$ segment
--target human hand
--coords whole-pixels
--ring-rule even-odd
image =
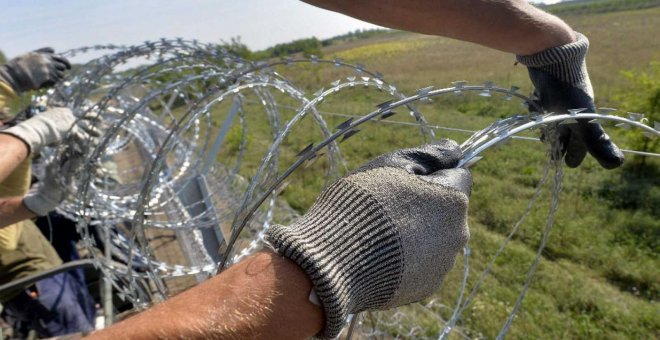
[[[462,156],[459,146],[452,140],[442,140],[435,144],[397,151],[374,159],[324,190],[306,214],[289,227],[273,226],[266,232],[266,238],[279,253],[298,264],[308,275],[325,311],[326,323],[321,336],[331,338],[339,333],[348,315],[365,310],[386,309],[418,301],[432,294],[452,267],[456,256],[470,238],[467,223],[468,196],[471,190],[472,179],[469,171],[456,167]]]
[[[50,163],[46,165],[45,172],[43,178],[31,188],[27,195],[23,199],[23,204],[30,210],[39,216],[43,216],[54,210],[73,190],[73,179],[80,170],[85,159],[88,151],[96,145],[98,141],[99,133],[94,124],[98,118],[96,113],[92,112],[76,123],[69,130],[68,138],[65,146]],[[63,109],[61,110],[73,116],[70,110],[64,108],[52,109],[55,110]]]
[[[44,48],[22,55],[11,60],[4,65],[0,67],[0,79],[12,87],[15,92],[22,92],[39,89],[52,86],[64,78],[66,69],[72,69],[69,61],[65,58],[55,54],[53,48]]]
[[[40,181],[33,185],[23,199],[23,204],[31,211],[39,216],[44,216],[58,207],[72,191],[72,178],[83,162],[85,158],[83,153],[77,152],[75,148],[70,148],[46,166],[44,174]]]
[[[540,105],[545,111],[557,114],[565,114],[574,109],[584,109],[588,112],[596,112],[594,101],[594,96],[586,66],[585,58],[590,43],[585,36],[576,32],[577,41],[572,43],[553,48],[528,56],[518,56],[517,60],[528,67],[530,78],[536,89],[536,94],[539,98]],[[558,134],[566,164],[573,168],[579,166],[588,152],[606,169],[617,168],[623,164],[624,157],[621,151],[610,139],[599,123],[592,123],[584,119],[576,119],[578,124],[566,124],[557,126]]]
[[[99,133],[95,126],[98,119],[98,114],[91,112],[86,115],[76,123],[77,118],[69,108],[50,108],[50,109],[1,132],[2,133],[10,134],[23,140],[30,148],[30,153],[39,153],[42,147],[55,145],[63,140],[67,133],[71,134],[75,137],[82,143],[88,138],[98,137]]]

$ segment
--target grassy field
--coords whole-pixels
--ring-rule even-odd
[[[580,14],[601,13],[626,10],[633,10],[660,6],[660,1],[656,0],[575,0],[567,2],[546,6],[544,9],[558,15],[571,15]]]
[[[591,157],[578,169],[567,169],[558,215],[541,263],[527,296],[509,334],[509,338],[544,338],[651,339],[660,336],[660,311],[657,305],[660,286],[660,159],[627,156],[627,166],[611,171],[602,170]],[[445,87],[457,79],[479,84],[489,79],[503,86],[519,85],[525,94],[532,90],[524,66],[514,64],[514,56],[453,40],[399,32],[388,32],[369,39],[328,46],[324,51],[326,58],[339,57],[383,73],[385,79],[407,94],[426,86]],[[660,7],[640,10],[566,16],[575,29],[586,34],[592,43],[588,61],[598,105],[646,113],[660,121],[660,38]],[[476,279],[520,216],[537,186],[546,157],[542,143],[513,141],[489,151],[473,169],[474,185],[470,209],[471,285]],[[539,242],[549,209],[550,193],[545,189],[539,203],[494,266],[481,291],[464,314],[459,325],[462,331],[473,337],[494,338],[508,315],[521,288]],[[462,97],[442,97],[417,107],[432,124],[478,131],[501,117],[526,112],[518,103],[466,94]],[[371,122],[364,125],[361,132],[339,146],[350,169],[381,153],[420,144],[424,141],[417,127]],[[375,105],[390,98],[389,94],[371,89],[355,88],[329,97],[318,106],[319,111],[362,116],[373,110]],[[322,175],[328,160],[322,159],[305,171],[298,171],[282,194],[292,207],[303,213],[328,180]],[[277,69],[310,95],[335,80],[352,74],[339,68],[310,65]],[[252,116],[248,113],[246,117],[251,130],[243,175],[250,178],[272,139],[262,114]],[[321,136],[311,119],[304,118],[285,141],[280,167],[290,163],[305,145],[321,140]],[[641,140],[629,131],[610,127],[609,132],[620,146],[632,149],[645,145],[650,151],[660,152],[659,144]],[[438,294],[442,302],[450,306],[454,303],[461,270],[459,264]],[[221,157],[234,157],[239,147],[241,130],[237,128],[230,131],[227,148]],[[431,337],[440,327],[434,319],[422,314],[415,320]],[[283,98],[280,102],[284,122],[295,112],[284,105],[296,107],[300,104]],[[437,130],[437,136],[464,141],[470,134]],[[326,114],[325,118],[331,128],[347,118]],[[400,111],[392,120],[415,123],[406,112]]]

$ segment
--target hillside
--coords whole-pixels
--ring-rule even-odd
[[[660,6],[660,1],[656,0],[572,0],[552,5],[542,6],[545,10],[558,15],[572,15],[600,13],[629,10],[633,10],[656,7]]]

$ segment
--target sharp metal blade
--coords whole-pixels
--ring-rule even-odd
[[[378,108],[382,110],[389,107],[393,101],[394,100],[390,100],[383,102],[375,106]]]
[[[296,155],[298,156],[302,156],[306,154],[311,150],[312,150],[313,146],[314,146],[313,143],[311,143],[307,146]]]
[[[604,115],[608,115],[613,112],[617,111],[617,109],[613,108],[603,107],[598,109],[598,113]]]
[[[429,86],[417,90],[416,93],[421,96],[428,94],[434,87],[435,86]]]
[[[343,130],[349,127],[354,119],[355,118],[349,118],[349,119],[341,123],[335,127],[335,130]]]
[[[392,111],[389,111],[385,112],[381,115],[380,120],[388,118],[396,114],[396,112]]]
[[[306,161],[304,168],[308,168],[318,160],[321,156],[325,155],[325,153],[321,153],[319,154],[315,154],[313,155],[309,158]]]
[[[319,89],[321,90],[316,91],[313,95],[317,97],[322,95],[324,91],[324,88]]]
[[[630,112],[628,112],[628,116],[630,120],[637,121],[637,122],[641,121],[644,117],[645,115],[640,113]]]
[[[574,116],[588,109],[586,108],[581,108],[577,109],[569,109],[568,111],[571,116]]]
[[[353,136],[359,132],[361,131],[359,130],[351,130],[347,132],[346,132],[343,137],[341,141],[339,142],[341,143],[345,141]]]

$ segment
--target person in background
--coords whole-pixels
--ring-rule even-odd
[[[56,183],[57,174],[51,170],[43,180],[30,189],[31,171],[30,155],[38,154],[41,148],[61,142],[76,120],[71,111],[65,108],[50,108],[45,112],[23,121],[3,124],[0,134],[0,146],[3,151],[0,155],[0,251],[0,285],[59,266],[62,262],[51,245],[29,218],[44,215],[55,208],[64,197],[64,192]],[[80,332],[89,332],[93,330],[93,321],[88,318],[85,309],[88,302],[79,300],[80,293],[87,288],[80,285],[73,275],[65,272],[41,280],[32,286],[18,291],[5,291],[0,294],[0,301],[3,306],[3,316],[19,331],[33,329],[41,338]],[[0,107],[18,94],[51,86],[63,78],[66,70],[71,67],[67,60],[55,54],[52,49],[45,48],[17,57],[0,67]]]
[[[38,217],[34,222],[37,227],[48,241],[56,252],[63,263],[80,260],[81,258],[78,249],[78,243],[81,239],[78,233],[75,221],[55,211],[51,211],[45,216]],[[87,287],[87,280],[84,267],[68,271],[72,278],[76,280],[74,284],[81,288],[76,290],[77,298],[88,320],[93,324],[96,314],[95,303]]]
[[[44,48],[13,59],[0,67],[0,110],[5,118],[0,125],[0,146],[3,151],[0,155],[0,183],[7,185],[11,184],[13,188],[3,191],[0,197],[0,228],[40,215],[44,215],[57,206],[63,195],[62,191],[54,182],[41,185],[27,196],[23,197],[29,185],[31,160],[29,156],[40,152],[41,148],[58,144],[73,125],[76,118],[68,108],[51,108],[45,112],[25,120],[8,119],[6,111],[8,102],[16,98],[17,94],[50,86],[63,78],[65,70],[71,67],[67,60],[57,55],[49,48]]]

